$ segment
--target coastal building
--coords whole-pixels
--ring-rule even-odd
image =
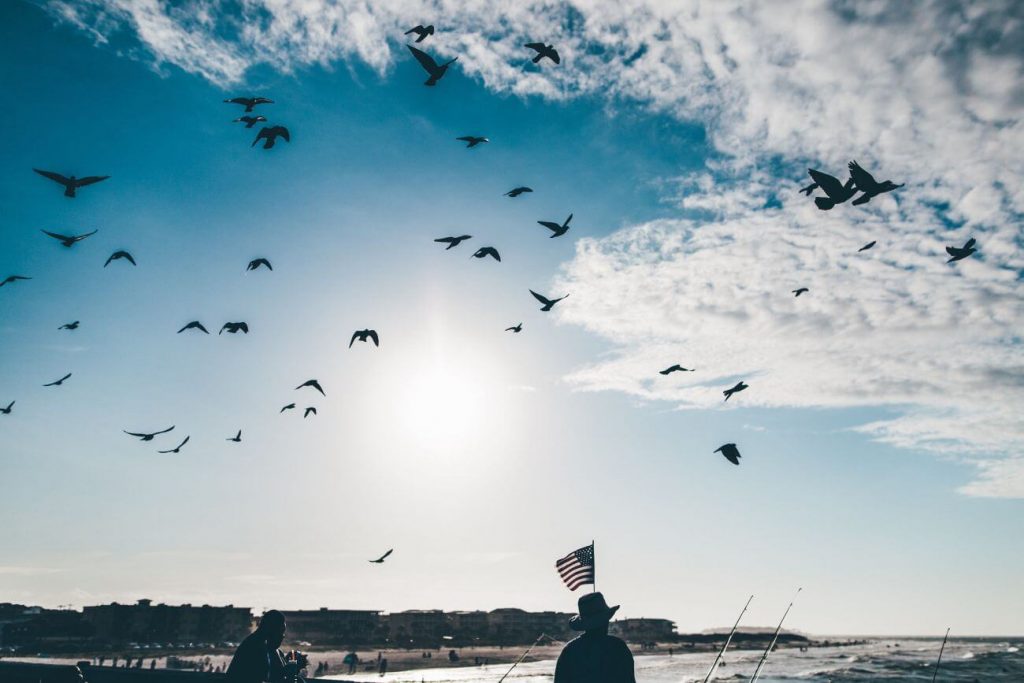
[[[568,623],[573,614],[549,611],[541,612],[530,612],[516,608],[500,608],[488,612],[489,640],[496,644],[513,644],[534,642],[542,633],[557,638],[566,636],[571,632]]]
[[[386,624],[389,642],[396,646],[423,646],[438,645],[444,640],[444,636],[451,636],[452,628],[447,614],[441,610],[407,610],[400,612],[394,612],[383,616],[382,621]]]
[[[317,610],[299,610],[283,611],[287,624],[287,637],[289,641],[306,641],[318,646],[323,645],[354,646],[384,642],[388,635],[387,628],[383,625],[380,612],[373,610],[336,610],[323,607]]]
[[[617,636],[628,642],[648,643],[653,642],[669,642],[677,639],[676,624],[670,620],[653,618],[634,618],[611,621],[608,632]]]
[[[96,640],[104,644],[135,643],[168,644],[206,644],[215,645],[240,641],[251,631],[253,619],[251,609],[229,605],[220,607],[207,605],[195,606],[188,604],[179,605],[153,604],[151,600],[143,599],[131,605],[123,605],[115,602],[110,604],[84,607],[84,619],[92,626]]]

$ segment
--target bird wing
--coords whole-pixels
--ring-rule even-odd
[[[973,248],[976,243],[976,239],[972,237],[966,242],[962,248],[965,251],[970,249]]]
[[[192,324],[192,326],[198,329],[207,334],[209,334],[208,330],[200,323],[196,322]]]
[[[94,229],[93,231],[72,237],[76,241],[80,241],[98,232],[98,229]]]
[[[142,438],[140,437],[149,436],[146,434],[129,432],[125,430],[122,431],[127,434],[132,436]]]
[[[257,104],[274,103],[274,101],[270,99],[262,97],[257,97],[252,100],[253,104]]]
[[[435,242],[444,243],[452,243],[454,242],[458,239],[450,236],[448,237],[434,239]]]
[[[263,127],[258,133],[251,145],[253,148],[260,140],[265,138],[269,136],[268,133],[269,129],[267,127]]]
[[[499,252],[494,248],[488,247],[488,252],[496,261],[500,262],[501,258]]]
[[[294,409],[296,404],[292,403],[282,407],[281,412],[285,411],[283,410]]]
[[[123,257],[127,259],[133,265],[137,265],[134,259],[130,253],[126,252],[122,252]]]
[[[236,97],[234,98],[223,101],[226,103],[232,103],[242,105],[249,105],[249,99],[242,97]]]
[[[876,188],[877,182],[870,173],[865,170],[855,161],[850,161],[848,164],[849,172],[859,190],[866,191]]]
[[[418,25],[403,33],[403,35],[408,35],[412,33],[418,33],[421,31],[425,31],[425,29],[422,25]]]
[[[89,176],[75,180],[75,184],[80,187],[96,183],[104,180],[109,178],[111,176]]]
[[[153,432],[152,435],[157,435],[166,433],[172,431],[175,427],[173,424],[172,426],[166,429],[161,431]]]
[[[68,185],[70,183],[70,179],[58,173],[46,171],[34,168],[33,170],[38,174],[42,176],[64,185]]]
[[[53,238],[63,241],[73,239],[72,237],[59,234],[51,232],[44,230],[40,230],[45,234]]]
[[[460,136],[462,137],[457,137],[456,140],[461,141],[472,142],[477,139],[476,138],[472,136]]]
[[[946,252],[951,256],[955,256],[959,255],[960,249],[953,247],[949,246],[945,247]]]
[[[533,297],[543,304],[548,305],[552,303],[549,299],[537,293],[532,290],[529,290]]]
[[[560,58],[559,54],[556,50],[551,48],[549,56],[555,64],[560,64]]]
[[[809,169],[808,173],[817,183],[822,190],[830,197],[837,196],[842,196],[844,192],[843,185],[836,177],[813,169]]]
[[[536,42],[532,43],[528,43],[523,46],[534,50],[538,52],[542,52],[546,47],[544,43],[539,43]]]
[[[248,323],[242,322],[237,325],[237,329],[239,329],[245,333],[247,334],[249,332],[249,328],[247,324]]]
[[[436,61],[428,54],[414,47],[406,45],[420,64],[426,71],[432,75],[438,68]]]
[[[550,221],[536,221],[541,225],[555,232],[560,231],[562,227],[561,225]]]
[[[379,346],[379,337],[376,331],[375,330],[371,330],[370,332],[369,330],[369,336],[372,340],[374,342],[375,346]]]
[[[287,128],[283,126],[278,126],[273,129],[275,133],[290,143],[290,134]]]

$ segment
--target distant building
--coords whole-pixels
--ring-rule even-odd
[[[85,620],[91,624],[96,639],[102,644],[133,643],[166,644],[219,644],[227,642],[238,642],[250,632],[252,625],[252,614],[250,608],[242,608],[231,605],[220,607],[205,605],[197,607],[187,604],[176,606],[161,604],[153,605],[151,600],[142,599],[133,605],[112,604],[85,607],[83,611]]]
[[[482,611],[458,611],[448,613],[448,619],[451,626],[451,633],[454,645],[461,646],[489,642],[490,629],[488,612]]]
[[[573,614],[548,611],[544,612],[530,612],[516,608],[500,608],[488,612],[489,640],[496,644],[531,643],[543,633],[557,638],[571,633],[568,623]]]
[[[50,650],[72,649],[89,641],[92,635],[92,628],[83,618],[83,614],[77,611],[60,609],[56,610],[9,603],[0,603],[0,647],[27,647]]]
[[[666,642],[675,640],[677,636],[675,623],[665,619],[641,618],[615,620],[610,623],[609,632],[629,642]]]
[[[325,607],[318,610],[303,610],[283,611],[287,624],[287,637],[289,641],[306,641],[316,645],[356,646],[384,642],[388,634],[386,628],[382,623],[380,612],[371,610],[333,610]]]
[[[444,640],[444,636],[451,636],[452,628],[447,614],[441,610],[408,610],[400,612],[394,612],[383,616],[382,621],[387,627],[389,642],[396,647],[417,646],[437,646]]]

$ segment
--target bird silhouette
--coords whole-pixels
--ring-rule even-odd
[[[79,235],[71,236],[50,232],[42,229],[41,232],[53,238],[58,240],[66,247],[71,247],[76,243],[83,240],[99,231],[97,229],[90,232]]]
[[[514,198],[524,193],[531,193],[534,191],[530,188],[525,186],[519,186],[505,193],[504,196]]]
[[[315,415],[317,415],[317,411],[315,407],[307,407],[304,412],[304,419],[308,417],[310,414]]]
[[[2,287],[6,284],[21,280],[29,280],[33,278],[24,276],[16,275],[10,275],[1,282],[0,283],[0,287]]]
[[[546,297],[531,290],[529,290],[533,297],[543,304],[541,311],[550,311],[555,304],[569,296],[568,294],[562,297],[554,299],[549,299]]]
[[[558,237],[566,233],[569,229],[569,224],[573,217],[571,213],[568,218],[561,224],[548,221],[536,221],[541,225],[552,231],[551,238]]]
[[[892,191],[903,186],[903,184],[898,185],[889,180],[879,183],[874,178],[870,173],[865,170],[855,161],[850,161],[848,164],[850,175],[856,186],[856,189],[864,193],[852,202],[853,205],[859,205],[867,203],[872,198],[880,194]]]
[[[848,179],[844,185],[834,176],[812,169],[808,169],[808,173],[815,182],[800,190],[809,196],[814,189],[820,187],[825,193],[827,197],[815,197],[815,204],[822,210],[830,210],[836,205],[844,202],[851,198],[857,192],[853,178]]]
[[[466,148],[472,148],[480,144],[490,142],[487,137],[471,136],[464,136],[456,138],[456,140],[461,141],[467,142]]]
[[[72,376],[72,373],[68,373],[60,379],[50,383],[42,385],[45,387],[56,386],[60,386],[68,379]]]
[[[729,389],[722,391],[726,398],[723,400],[727,401],[735,393],[741,392],[750,386],[741,381],[736,384],[736,385]]]
[[[13,406],[15,403],[15,401],[11,401],[7,406],[6,408],[0,408],[0,413],[5,414],[11,414]]]
[[[152,441],[155,436],[170,432],[176,427],[173,424],[171,427],[158,431],[150,433],[135,433],[122,430],[128,435],[139,438],[140,440],[145,442]]]
[[[449,250],[459,245],[463,241],[472,237],[471,235],[463,235],[459,236],[450,236],[436,239],[433,241],[440,243],[449,243],[445,250]]]
[[[499,252],[493,247],[487,246],[479,249],[471,256],[480,259],[489,256],[500,263],[501,259]]]
[[[521,322],[516,325],[505,329],[505,331],[510,331],[517,334],[521,332],[522,330],[522,322]]]
[[[263,138],[264,142],[263,149],[269,149],[273,148],[278,137],[282,137],[285,141],[290,142],[290,135],[289,131],[285,126],[279,126],[266,127],[262,127],[250,146],[253,147]]]
[[[688,369],[678,364],[676,364],[658,372],[662,375],[668,375],[678,371],[685,372],[691,372],[695,369]]]
[[[261,104],[267,104],[274,103],[274,101],[263,97],[235,97],[235,98],[223,100],[226,103],[231,103],[240,105],[244,105],[246,113],[252,112],[255,106]]]
[[[438,65],[436,61],[428,54],[410,45],[406,45],[422,67],[429,75],[428,80],[424,82],[424,85],[433,86],[444,76],[449,66],[458,60],[458,56],[442,65]]]
[[[290,403],[281,408],[279,412],[279,414],[284,412],[286,410],[294,409],[297,405],[294,403]]]
[[[560,64],[560,56],[553,46],[538,42],[524,44],[525,47],[538,52],[532,60],[533,64],[538,64],[542,59],[546,57],[556,64]]]
[[[234,334],[240,331],[247,335],[249,331],[249,328],[246,322],[225,322],[218,334],[220,335],[225,331],[231,334]]]
[[[236,436],[227,438],[226,440],[238,443],[239,442],[241,442],[242,432],[242,430],[238,430],[238,432]]]
[[[390,549],[383,554],[383,555],[378,558],[373,560],[369,560],[368,562],[373,563],[382,564],[388,556],[389,557],[392,553],[394,549]]]
[[[977,249],[975,248],[976,242],[975,238],[971,237],[961,248],[946,246],[946,252],[952,257],[946,261],[950,263],[964,259],[976,253]]]
[[[261,115],[255,116],[243,116],[233,120],[232,122],[244,122],[247,129],[254,127],[255,123],[260,123],[267,122],[267,118]]]
[[[723,445],[714,451],[720,453],[729,461],[735,465],[740,465],[739,460],[741,457],[735,443],[728,443]]]
[[[323,396],[327,396],[326,395],[322,387],[316,379],[310,379],[296,387],[295,390],[297,390],[306,387],[310,387],[315,389],[320,392]]]
[[[181,448],[189,442],[190,436],[187,435],[183,441],[179,445],[172,449],[157,451],[161,454],[175,453],[179,453]]]
[[[799,297],[800,295],[809,291],[810,290],[806,287],[802,287],[791,291],[795,296],[795,297]]]
[[[257,270],[261,265],[272,271],[274,270],[270,262],[265,258],[260,257],[252,260],[248,264],[246,270],[248,271]]]
[[[876,241],[872,241],[862,246],[859,250],[858,248],[858,253],[864,251],[869,250],[875,246],[876,245]]]
[[[132,255],[128,252],[124,250],[118,250],[111,254],[106,261],[104,265],[104,268],[108,266],[112,261],[124,259],[130,262],[133,266],[137,265]]]
[[[79,326],[80,322],[76,320],[70,323],[66,323],[60,326],[57,330],[76,330]]]
[[[426,38],[434,34],[435,30],[434,25],[429,25],[425,27],[422,25],[417,25],[404,33],[404,35],[409,35],[414,33],[418,36],[415,41],[416,43],[420,43]]]
[[[366,342],[368,339],[372,340],[375,346],[379,346],[379,337],[376,331],[371,329],[365,329],[354,332],[350,341],[349,349],[357,339],[362,342]]]
[[[177,331],[178,334],[190,329],[197,329],[206,334],[209,334],[208,330],[198,321],[191,321]]]
[[[65,187],[64,196],[70,198],[74,198],[78,188],[97,183],[109,178],[111,176],[90,176],[79,178],[73,175],[69,177],[53,172],[37,169],[32,169],[38,174],[59,183]]]

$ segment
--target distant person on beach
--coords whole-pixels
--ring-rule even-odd
[[[578,601],[579,614],[570,619],[570,628],[584,632],[565,646],[557,661],[553,683],[635,683],[634,664],[632,654],[622,640],[608,634],[608,624],[618,607],[609,607],[601,593],[595,592],[580,597]]]
[[[270,610],[263,614],[256,630],[245,638],[238,647],[228,667],[227,678],[232,683],[280,683],[286,680],[286,664],[280,649],[286,629],[285,616],[278,610]]]

